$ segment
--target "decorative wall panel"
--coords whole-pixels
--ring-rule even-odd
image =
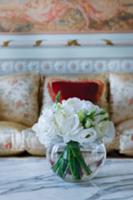
[[[24,33],[33,34],[56,33],[88,33],[97,32],[95,33],[104,32],[108,33],[117,32],[133,32],[133,0],[0,0],[0,34],[6,33],[11,34],[17,33],[18,34],[26,34]]]

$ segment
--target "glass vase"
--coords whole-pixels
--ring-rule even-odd
[[[97,173],[102,165],[103,165],[106,158],[106,150],[103,142],[97,139],[94,142],[90,143],[85,143],[81,145],[79,143],[72,141],[66,144],[60,143],[54,145],[50,148],[47,151],[47,158],[49,161],[51,165],[52,170],[60,177],[64,180],[68,182],[83,182],[88,181],[94,177]]]

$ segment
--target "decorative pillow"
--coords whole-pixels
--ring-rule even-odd
[[[130,156],[133,156],[133,128],[131,129],[124,130],[120,136],[120,153],[123,154]]]
[[[133,118],[133,74],[127,74],[123,73],[125,74],[110,74],[109,81],[110,79],[110,98],[111,110],[112,120],[117,124],[125,120],[127,120],[131,118]]]
[[[132,119],[124,121],[117,125],[116,127],[117,133],[118,131],[120,135],[121,133],[121,132],[128,129],[132,129],[133,127],[133,117]]]
[[[3,120],[16,122],[29,126],[31,126],[37,121],[39,109],[38,97],[40,81],[40,76],[35,74],[15,74],[17,75],[4,76],[0,77],[0,120]]]
[[[133,131],[131,131],[131,134],[130,131],[131,130],[133,130],[133,118],[129,120],[127,120],[122,122],[116,126],[116,137],[114,141],[114,143],[117,143],[117,150],[119,150],[119,152],[126,155],[126,154],[128,155],[132,153],[133,156],[132,144],[131,146],[132,142],[133,136],[130,135],[133,135]]]
[[[81,99],[88,100],[92,101],[94,103],[107,108],[108,103],[107,102],[108,92],[107,84],[107,80],[106,75],[95,75],[93,76],[90,75],[86,76],[75,76],[71,77],[63,76],[54,76],[48,77],[45,79],[44,90],[44,96],[43,105],[48,105],[54,102],[55,100],[56,94],[57,96],[58,91],[61,91],[61,100],[67,99],[71,97],[77,97]]]
[[[45,156],[46,150],[45,152],[45,147],[39,142],[38,137],[37,137],[35,132],[31,129],[27,129],[22,132],[24,134],[25,142],[25,150],[30,154],[36,156]]]
[[[1,123],[0,121],[0,156],[5,156],[16,155],[21,153],[24,152],[24,136],[21,131],[24,129],[28,128],[24,126],[16,123],[2,121]]]

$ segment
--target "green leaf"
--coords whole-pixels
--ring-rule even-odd
[[[59,91],[56,96],[55,101],[56,104],[60,102],[61,96],[61,92]]]
[[[83,156],[82,155],[81,151],[80,150],[80,146],[78,142],[74,142],[72,141],[68,143],[69,147],[71,150],[74,157],[76,157],[76,158],[80,164],[80,168],[83,169],[84,169],[85,173],[88,175],[90,175],[92,172],[89,166],[86,165],[88,164],[86,164]]]
[[[81,171],[80,166],[76,158],[74,157],[72,152],[71,151],[70,146],[67,146],[67,149],[69,153],[68,154],[69,169],[72,175],[75,180],[80,180],[81,178],[81,176],[80,173],[81,175],[80,171],[80,169]]]
[[[54,169],[52,170],[58,174],[56,175],[58,175],[63,178],[64,177],[65,177],[68,165],[67,156],[67,149],[65,148],[64,152],[61,154],[58,160],[55,165],[53,165],[52,169]]]
[[[78,160],[82,168],[83,170],[84,168],[85,173],[88,175],[90,175],[92,172],[89,166],[87,166],[82,155],[83,154],[79,154],[78,156]]]
[[[92,110],[87,113],[87,117],[90,117],[88,118],[93,119],[96,113],[96,109],[94,109]]]
[[[102,115],[108,112],[104,109],[101,109],[100,112],[97,113],[97,115]]]
[[[80,146],[78,142],[73,141],[69,141],[71,142],[68,142],[66,147],[55,164],[53,166],[53,171],[57,173],[57,175],[58,175],[63,178],[65,177],[68,171],[70,171],[72,176],[75,180],[80,180],[82,178],[83,172],[83,171],[88,175],[90,175],[92,172],[90,168],[85,162],[84,158],[80,150]]]
[[[109,116],[108,112],[104,109],[103,108],[100,112],[96,113],[96,116],[101,115],[101,117],[105,116],[105,117],[109,118]]]
[[[64,178],[66,174],[66,171],[68,163],[66,160],[62,159],[60,164],[57,170],[56,169],[56,173],[61,177]]]
[[[62,159],[63,159],[64,151],[60,156],[58,160],[52,167],[53,171],[56,172],[56,171],[59,167]]]

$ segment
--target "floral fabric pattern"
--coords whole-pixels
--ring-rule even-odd
[[[120,136],[120,153],[130,156],[133,156],[133,128],[131,129],[124,130]]]
[[[3,33],[51,33],[63,33],[94,32],[128,32],[132,31],[133,17],[133,4],[132,0],[70,0],[11,0],[0,0],[0,32]]]
[[[45,156],[46,154],[46,150],[44,146],[44,145],[41,144],[38,137],[37,138],[37,134],[30,128],[28,129],[26,129],[22,131],[22,135],[23,133],[25,140],[24,138],[25,142],[25,151],[31,155],[36,156]]]
[[[44,146],[40,143],[38,138],[35,132],[25,126],[22,125],[17,123],[9,122],[5,121],[1,121],[0,124],[0,156],[5,156],[18,155],[24,152],[26,152],[30,154],[30,155],[39,156],[45,156],[45,151],[46,153]]]
[[[0,120],[4,120],[8,121],[17,122],[28,126],[32,126],[37,120],[38,116],[38,112],[39,108],[38,101],[39,81],[39,76],[37,75],[25,74],[21,74],[19,75],[15,75],[0,77]]]
[[[113,121],[117,124],[119,123],[133,118],[133,74],[110,74],[110,84],[111,106],[112,117]]]
[[[9,122],[3,121],[1,122],[0,123],[0,156],[15,155],[19,154],[23,152],[24,152],[24,135],[20,132],[27,127],[24,126],[16,123]]]

